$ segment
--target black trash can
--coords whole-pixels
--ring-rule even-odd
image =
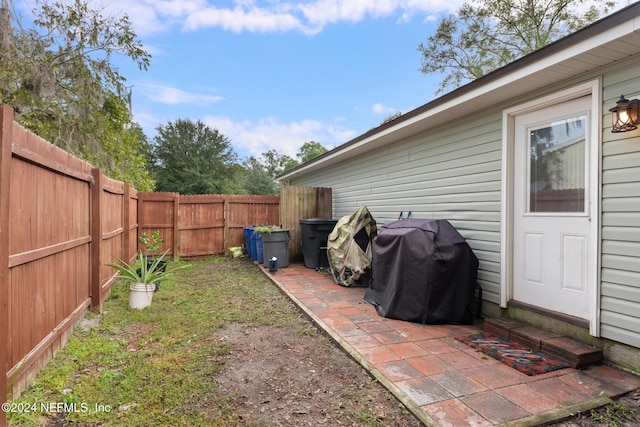
[[[328,237],[335,227],[337,220],[326,218],[309,218],[300,220],[301,230],[302,248],[305,267],[315,269],[329,267],[326,250]]]

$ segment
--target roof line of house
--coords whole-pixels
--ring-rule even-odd
[[[339,156],[349,150],[365,144],[371,144],[374,140],[406,125],[431,112],[435,113],[439,110],[446,110],[459,103],[464,98],[471,95],[479,90],[490,86],[520,70],[524,70],[553,55],[558,54],[619,26],[626,22],[633,21],[640,16],[640,1],[628,6],[587,26],[576,32],[551,43],[540,49],[516,60],[481,77],[412,110],[389,122],[383,124],[325,153],[282,174],[277,178],[282,179],[290,178],[310,169],[314,166]],[[633,22],[631,31],[637,31],[640,27],[640,23]]]

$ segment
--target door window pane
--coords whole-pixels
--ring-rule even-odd
[[[551,212],[584,212],[585,206],[586,145],[585,141],[586,133],[586,115],[554,122],[537,127],[529,129],[529,151],[530,155],[529,174],[529,205],[527,210],[532,213]]]

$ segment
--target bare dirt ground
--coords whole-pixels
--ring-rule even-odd
[[[326,337],[317,333],[300,334],[282,327],[262,327],[246,330],[241,325],[235,324],[220,331],[215,339],[233,342],[230,355],[226,356],[225,367],[217,379],[221,396],[229,397],[229,403],[235,406],[235,412],[249,423],[261,423],[277,426],[315,426],[319,425],[336,426],[386,425],[391,426],[418,426],[422,424],[380,384],[376,382],[353,360]]]

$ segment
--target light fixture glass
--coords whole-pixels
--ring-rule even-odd
[[[615,133],[631,131],[637,129],[640,119],[640,100],[636,99],[630,100],[626,99],[623,94],[616,103],[616,106],[608,110],[612,113],[612,133]]]

